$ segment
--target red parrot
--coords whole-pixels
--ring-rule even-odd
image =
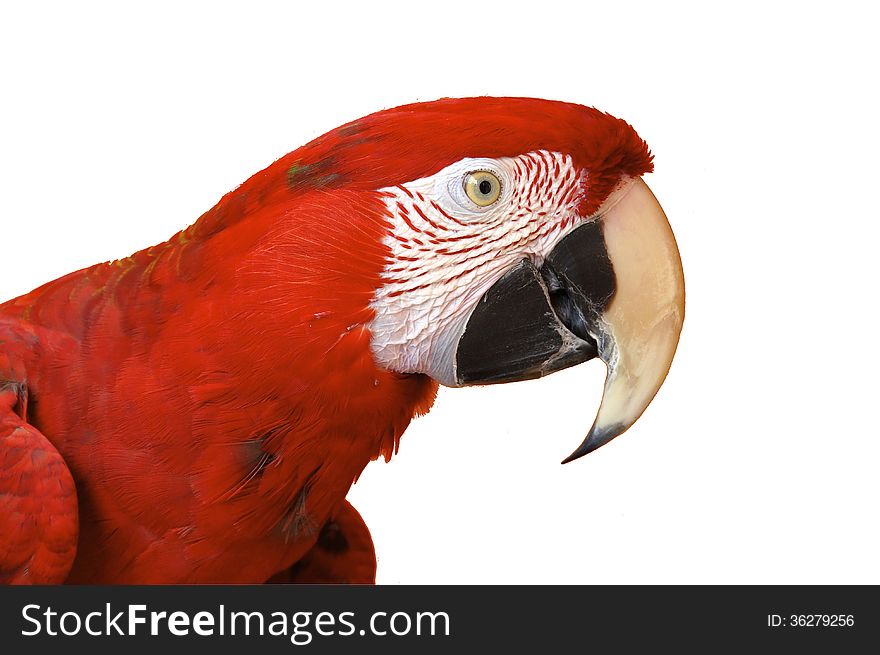
[[[641,176],[652,170],[652,154],[629,124],[590,107],[540,99],[479,97],[413,104],[379,112],[346,124],[283,157],[223,197],[218,204],[170,240],[127,257],[74,272],[0,306],[0,581],[18,583],[373,582],[376,562],[369,531],[345,495],[370,460],[391,457],[411,419],[430,410],[439,384],[453,387],[536,378],[599,356],[609,367],[603,398],[594,426],[570,460],[597,448],[630,427],[651,401],[669,370],[683,320],[684,294],[680,260],[668,221]]]

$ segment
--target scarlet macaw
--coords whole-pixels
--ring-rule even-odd
[[[480,97],[415,104],[382,111],[335,129],[257,173],[171,240],[122,259],[72,273],[0,306],[0,580],[17,583],[122,583],[310,581],[373,582],[376,562],[368,529],[344,497],[366,464],[380,456],[390,458],[411,418],[429,411],[440,383],[451,387],[532,379],[600,356],[609,368],[603,399],[591,432],[569,459],[586,454],[629,428],[652,400],[671,364],[683,318],[683,278],[675,241],[662,210],[641,177],[653,168],[648,146],[626,122],[589,107],[536,99]]]

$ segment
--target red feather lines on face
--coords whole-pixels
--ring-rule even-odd
[[[504,181],[511,187],[511,197],[502,204],[506,211],[487,214],[473,219],[471,225],[443,221],[443,217],[450,217],[433,200],[429,202],[419,191],[401,186],[396,187],[403,195],[394,196],[386,203],[392,215],[397,217],[407,229],[401,234],[393,232],[394,246],[401,245],[407,253],[415,251],[425,256],[413,266],[409,257],[400,257],[400,250],[395,248],[397,257],[387,268],[383,276],[386,283],[398,287],[386,294],[390,298],[432,287],[442,278],[444,284],[450,284],[475,272],[491,260],[508,253],[542,253],[552,234],[561,234],[579,218],[576,210],[584,193],[585,175],[577,174],[570,157],[542,151],[524,154],[512,160],[512,175]]]

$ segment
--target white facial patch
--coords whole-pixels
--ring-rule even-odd
[[[392,228],[385,241],[392,254],[382,274],[384,283],[376,292],[371,304],[376,316],[370,324],[373,354],[379,366],[401,373],[424,373],[448,386],[456,386],[455,348],[473,309],[486,291],[511,267],[526,257],[538,267],[557,242],[585,219],[577,215],[577,208],[584,196],[584,180],[567,155],[539,150],[512,158],[487,159],[466,157],[431,176],[382,190]],[[501,194],[495,203],[481,208],[468,197],[463,183],[469,173],[487,170],[501,181]]]

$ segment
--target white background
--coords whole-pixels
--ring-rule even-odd
[[[656,172],[648,179],[677,232],[687,280],[687,315],[678,355],[654,403],[630,432],[579,462],[560,467],[560,460],[580,443],[597,410],[605,369],[597,360],[539,381],[489,388],[442,390],[432,414],[412,423],[392,464],[371,464],[350,496],[368,521],[378,549],[380,582],[621,583],[635,582],[880,583],[878,504],[878,243],[880,220],[875,192],[880,154],[878,131],[876,17],[866,3],[760,4],[566,3],[359,4],[169,3],[4,3],[0,17],[0,140],[0,299],[8,299],[67,272],[166,240],[258,169],[330,128],[381,108],[444,96],[529,95],[592,104],[630,121],[656,153]]]

